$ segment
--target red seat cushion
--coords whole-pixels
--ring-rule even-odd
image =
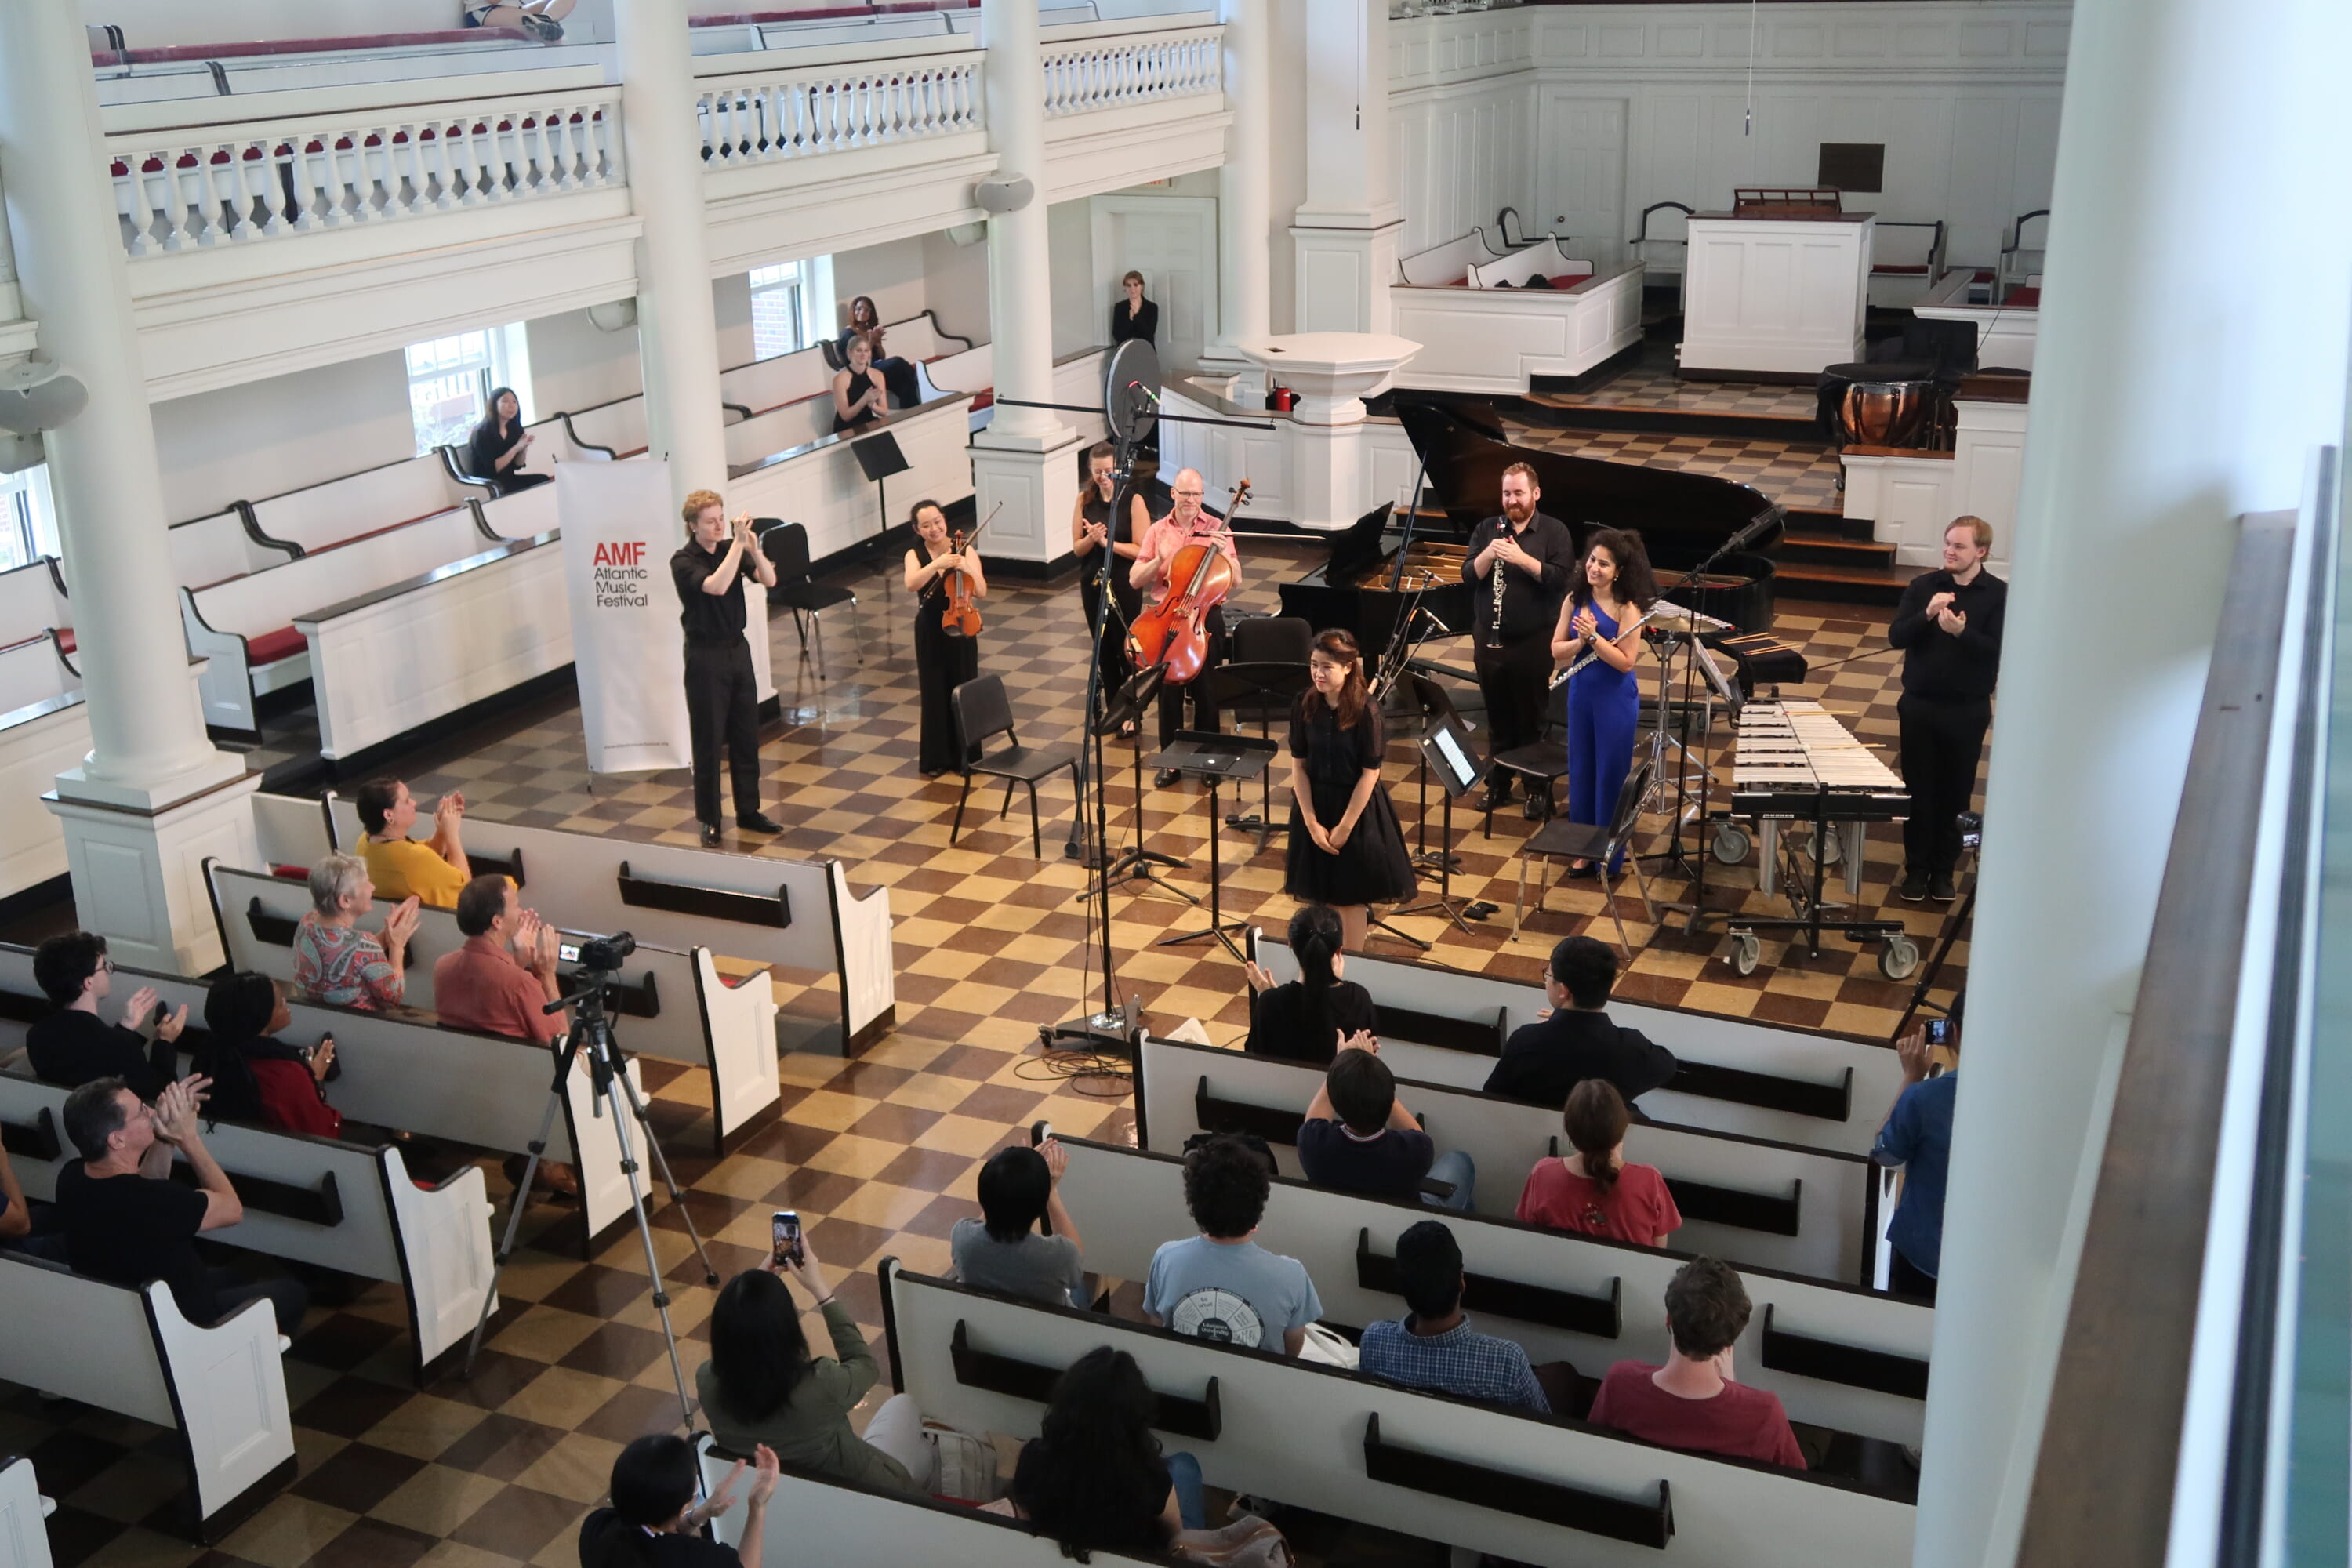
[[[271,873],[273,877],[283,879],[306,882],[310,872],[307,868],[287,865],[272,865]]]
[[[247,638],[248,663],[255,666],[269,664],[305,651],[308,640],[298,629],[290,626],[278,630]]]
[[[992,407],[993,403],[992,388],[982,390],[974,395],[969,408],[972,411],[979,411]]]
[[[77,643],[73,629],[69,627],[59,627],[56,629],[58,648],[63,652],[69,655],[77,651]]]

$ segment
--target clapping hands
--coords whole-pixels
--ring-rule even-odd
[[[404,946],[420,923],[421,898],[413,895],[396,906],[386,915],[383,936],[387,950]]]

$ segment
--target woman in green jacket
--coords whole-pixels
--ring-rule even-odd
[[[799,1259],[747,1271],[729,1281],[718,1298],[711,1321],[711,1358],[698,1368],[697,1382],[703,1412],[719,1447],[747,1455],[764,1443],[788,1466],[918,1496],[932,1491],[936,1455],[921,1432],[921,1415],[908,1394],[895,1394],[876,1412],[863,1439],[853,1431],[847,1416],[878,1378],[878,1365],[862,1332],[829,1287],[818,1258],[803,1240]],[[825,1320],[835,1357],[813,1356],[784,1277],[787,1272],[803,1286]]]

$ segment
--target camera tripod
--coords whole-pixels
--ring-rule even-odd
[[[703,1265],[706,1286],[716,1287],[720,1281],[654,1132],[644,1103],[625,1068],[604,1004],[606,986],[619,978],[617,956],[610,967],[583,968],[577,976],[583,987],[543,1005],[542,1014],[552,1015],[567,1007],[575,1008],[574,1026],[559,1049],[549,1097],[536,1136],[528,1143],[528,1157],[496,1255],[493,1274],[466,1352],[464,1373],[471,1375],[488,1319],[497,1308],[499,1279],[515,1250],[521,1220],[576,1058],[585,1047],[592,1080],[592,1112],[600,1120],[611,1108],[622,1169],[631,1194],[631,1215],[644,1250],[652,1291],[681,1408],[682,1426],[691,1431],[695,1414],[668,1310],[671,1302],[653,1241],[639,1164],[631,1142],[630,1125],[634,1121]],[[617,950],[620,958],[635,948],[634,940]],[[615,945],[625,940],[625,934],[605,941]]]

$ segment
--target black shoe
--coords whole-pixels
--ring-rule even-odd
[[[1526,798],[1524,805],[1524,815],[1528,820],[1541,820],[1549,818],[1552,814],[1552,803],[1549,795],[1530,792]]]
[[[1182,776],[1181,771],[1175,768],[1164,768],[1157,772],[1154,777],[1155,787],[1163,788],[1169,787],[1180,782]]]
[[[736,819],[737,826],[743,831],[769,835],[780,834],[782,830],[781,825],[761,812],[756,811],[751,813],[739,815]]]
[[[1931,873],[1927,880],[1927,896],[1937,902],[1950,902],[1956,899],[1957,893],[1952,876],[1948,872]]]
[[[1915,869],[1906,869],[1896,889],[1897,894],[1904,901],[1917,902],[1925,900],[1928,893],[1928,884],[1927,875]]]
[[[1485,799],[1485,809],[1489,812],[1496,811],[1507,805],[1512,797],[1513,790],[1508,779],[1489,784]]]
[[[717,824],[705,821],[700,824],[700,841],[704,847],[714,847],[719,846],[721,839],[721,830]]]

